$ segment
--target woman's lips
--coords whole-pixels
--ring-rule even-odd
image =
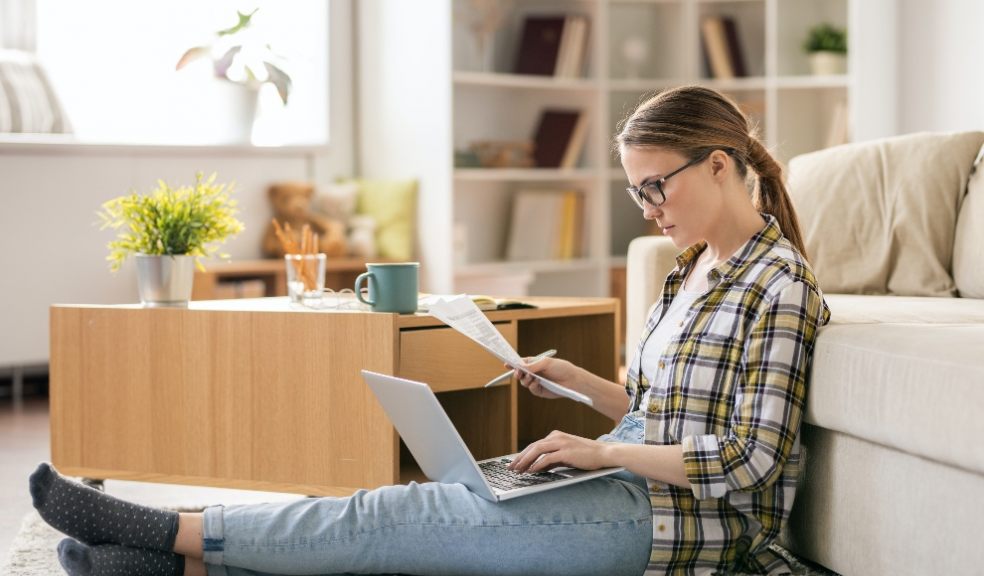
[[[662,227],[662,231],[664,235],[665,234],[670,230],[676,227],[674,226],[676,225],[668,225],[670,226],[666,226]]]

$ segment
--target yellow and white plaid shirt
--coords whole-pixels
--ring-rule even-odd
[[[732,256],[709,273],[709,289],[695,301],[681,324],[679,335],[668,343],[650,380],[639,373],[640,358],[645,342],[664,314],[705,245],[697,244],[678,256],[676,269],[667,277],[660,300],[654,305],[628,373],[626,386],[631,410],[645,411],[645,443],[661,445],[682,444],[689,489],[649,480],[654,536],[648,574],[685,574],[740,571],[769,574],[789,572],[784,560],[767,547],[775,540],[791,509],[799,470],[799,432],[806,396],[807,376],[817,331],[831,316],[808,263],[783,235],[773,217],[764,214],[768,224]]]

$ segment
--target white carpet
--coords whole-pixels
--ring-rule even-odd
[[[31,512],[25,518],[20,531],[11,546],[7,564],[0,567],[0,574],[7,576],[55,576],[64,573],[57,559],[56,546],[65,536],[48,526],[36,512]],[[822,570],[807,568],[792,558],[796,565],[797,573],[806,576],[830,576],[834,573]]]
[[[26,516],[18,533],[11,545],[7,559],[7,564],[0,568],[0,573],[9,576],[43,576],[62,575],[63,571],[58,561],[55,548],[64,535],[49,527],[40,517],[37,513],[33,511]]]

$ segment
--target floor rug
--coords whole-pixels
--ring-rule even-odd
[[[0,574],[7,576],[56,576],[64,573],[58,561],[55,550],[58,542],[65,536],[46,524],[36,512],[31,512],[25,518],[19,532],[12,543],[8,556],[7,565],[0,567]],[[795,574],[805,576],[838,576],[822,568],[802,561],[783,549],[776,547],[794,566]],[[196,508],[184,508],[184,510],[196,510]]]

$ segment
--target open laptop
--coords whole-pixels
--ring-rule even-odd
[[[621,471],[623,468],[607,468],[590,471],[562,467],[541,473],[523,474],[508,470],[507,466],[516,454],[488,459],[477,463],[428,384],[363,370],[362,376],[378,398],[384,409],[424,473],[431,480],[443,483],[461,483],[478,496],[491,501],[500,501],[561,487]]]

